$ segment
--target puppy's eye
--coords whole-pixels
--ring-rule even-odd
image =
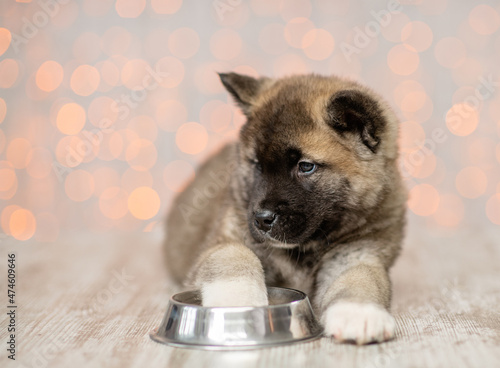
[[[316,166],[314,163],[302,161],[298,163],[299,172],[303,174],[311,174],[316,170]]]

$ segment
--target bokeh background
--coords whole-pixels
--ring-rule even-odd
[[[411,0],[407,1],[315,0],[224,0],[206,1],[184,0],[25,0],[0,2],[0,205],[2,237],[51,243],[63,234],[78,230],[92,233],[160,231],[162,219],[173,198],[195,174],[195,167],[218,147],[235,138],[245,120],[221,86],[215,72],[229,71],[274,77],[311,72],[344,76],[367,84],[384,96],[401,118],[401,168],[410,191],[409,214],[411,227],[446,237],[461,228],[498,232],[500,224],[500,3],[491,1]]]

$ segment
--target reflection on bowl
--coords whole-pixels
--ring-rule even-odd
[[[306,341],[320,337],[322,329],[313,312],[308,298],[304,293],[292,289],[269,287],[268,294],[270,305],[261,307],[202,307],[201,302],[201,293],[197,291],[189,291],[176,294],[170,299],[167,311],[159,328],[151,333],[151,338],[158,342],[173,346],[220,350],[250,349],[273,346]]]

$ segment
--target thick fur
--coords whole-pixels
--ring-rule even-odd
[[[338,78],[313,75],[295,76],[274,80],[267,78],[257,79],[230,73],[221,75],[221,81],[247,116],[238,141],[225,147],[202,166],[195,179],[175,201],[167,222],[166,261],[172,277],[186,287],[202,289],[204,305],[267,305],[266,285],[296,288],[308,294],[325,327],[325,332],[338,340],[362,344],[390,339],[394,334],[394,320],[388,311],[391,298],[391,287],[388,273],[400,250],[404,230],[406,193],[397,168],[398,120],[386,103],[371,90],[354,82]],[[256,214],[264,210],[273,212],[272,224],[264,231],[256,222]],[[304,173],[300,168],[303,162],[316,164],[312,173]]]

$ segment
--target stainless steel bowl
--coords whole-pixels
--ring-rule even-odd
[[[304,293],[292,289],[269,287],[268,294],[270,305],[262,307],[202,307],[201,302],[201,295],[199,291],[189,291],[176,294],[171,298],[164,318],[158,329],[152,332],[150,336],[154,341],[178,347],[183,347],[218,350],[250,349],[274,346],[311,340],[320,337],[322,329],[313,312],[308,298]]]

